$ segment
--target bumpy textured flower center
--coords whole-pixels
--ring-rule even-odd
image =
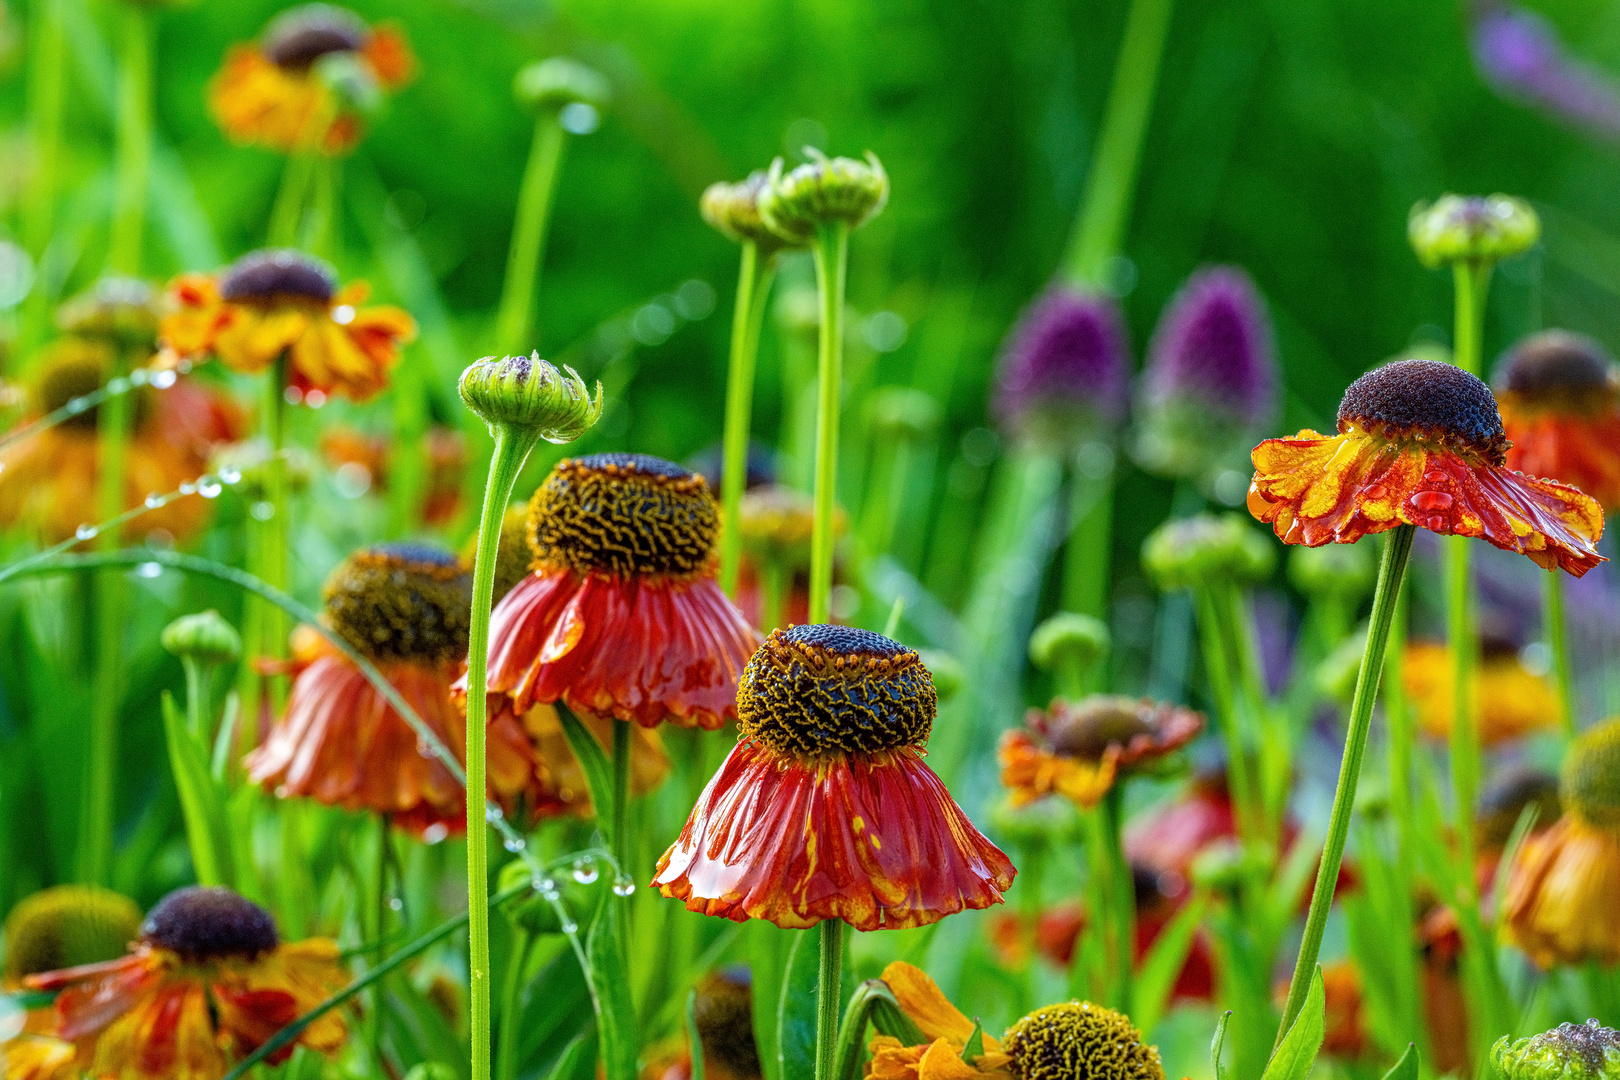
[[[1064,709],[1052,720],[1048,728],[1050,745],[1054,753],[1067,758],[1100,759],[1109,745],[1125,746],[1134,736],[1151,733],[1152,727],[1142,718],[1140,705],[1133,699],[1109,696],[1094,698]]]
[[[1143,1044],[1141,1036],[1124,1014],[1086,1002],[1073,1002],[1044,1007],[1020,1019],[1007,1034],[1004,1048],[1011,1058],[1012,1072],[1022,1080],[1163,1080],[1164,1072],[1157,1049]]]
[[[535,554],[535,568],[546,573],[563,569],[621,577],[664,576],[687,578],[712,571],[718,527],[718,507],[702,477],[668,461],[640,454],[608,453],[562,460],[530,502],[529,535]]]
[[[1575,812],[1592,824],[1620,829],[1620,719],[1610,719],[1582,734],[1570,748],[1563,765],[1560,781],[1560,793],[1564,807]]]
[[[264,36],[262,50],[266,59],[280,67],[292,71],[306,71],[318,58],[332,53],[357,51],[365,42],[368,32],[364,22],[347,10],[322,4],[313,4],[287,11],[271,23]]]
[[[1558,330],[1550,330],[1532,336],[1515,347],[1497,374],[1497,385],[1504,394],[1530,403],[1576,407],[1585,404],[1596,406],[1611,404],[1618,394],[1613,362],[1599,343],[1588,337]]]
[[[930,676],[916,652],[871,631],[831,625],[803,625],[774,631],[747,664],[738,685],[738,716],[741,739],[761,742],[777,753],[805,760],[838,754],[872,754],[926,743],[937,708],[937,696]]]
[[[111,891],[78,885],[63,885],[43,890],[18,903],[6,920],[4,936],[4,977],[15,982],[27,975],[118,958],[141,932],[141,913],[132,900]]]
[[[704,1054],[723,1065],[731,1076],[741,1080],[762,1075],[753,1031],[751,979],[748,967],[737,967],[713,973],[698,982],[694,1004],[694,1018]]]
[[[273,919],[267,911],[232,891],[222,887],[191,886],[169,893],[149,914],[141,930],[142,940],[149,944],[178,953],[187,960],[198,961],[235,956],[253,957],[276,948],[280,940]]]
[[[1520,1072],[1532,1072],[1545,1076],[1562,1074],[1564,1078],[1585,1077],[1591,1080],[1615,1075],[1615,1066],[1620,1063],[1620,1031],[1602,1026],[1596,1018],[1583,1024],[1563,1023],[1550,1030],[1514,1044],[1507,1056],[1505,1072],[1511,1077]],[[1520,1062],[1532,1068],[1524,1070],[1513,1069]]]
[[[1494,465],[1503,465],[1508,444],[1494,397],[1485,382],[1449,363],[1424,360],[1401,360],[1376,369],[1353,382],[1341,400],[1337,425],[1342,433],[1354,426],[1395,442],[1424,441],[1440,443],[1447,450],[1472,454]]]
[[[107,369],[98,357],[87,351],[74,350],[66,353],[46,366],[39,374],[35,389],[35,396],[41,413],[50,413],[67,405],[69,401],[93,393],[102,387]],[[74,428],[94,429],[98,410],[92,408],[67,419],[64,423]]]
[[[330,269],[319,261],[295,251],[271,250],[250,253],[233,264],[220,279],[220,294],[225,300],[268,303],[279,298],[296,298],[322,303],[330,302],[336,290],[336,277]]]
[[[329,579],[324,592],[326,616],[332,628],[368,657],[379,660],[455,660],[466,654],[471,604],[471,577],[452,555],[427,545],[391,544],[362,549],[340,564]]]

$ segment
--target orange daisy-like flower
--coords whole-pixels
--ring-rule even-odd
[[[80,1064],[95,1076],[134,1080],[219,1080],[233,1061],[255,1050],[288,1023],[310,1010],[348,983],[336,943],[325,939],[283,944],[269,913],[225,888],[186,887],[170,894],[152,910],[131,953],[119,959],[29,977],[30,988],[59,992],[55,1005],[58,1037],[78,1045]],[[295,1043],[328,1055],[336,1051],[347,1037],[342,1015],[332,1011],[308,1026]],[[284,1061],[295,1048],[291,1044],[270,1058]]]
[[[914,1023],[926,1041],[912,1047],[891,1036],[876,1035],[870,1043],[871,1057],[865,1073],[868,1080],[977,1080],[986,1076],[1011,1080],[1010,1061],[999,1040],[981,1032],[984,1052],[969,1063],[962,1056],[977,1026],[955,1007],[927,974],[910,964],[895,960],[884,969],[881,978],[887,984],[902,1012]]]
[[[25,1033],[0,1044],[0,1076],[7,1080],[74,1080],[81,1075],[77,1062],[77,1051],[73,1043],[46,1035]]]
[[[1249,511],[1289,544],[1353,543],[1365,535],[1408,524],[1443,534],[1484,538],[1497,547],[1524,554],[1546,569],[1561,568],[1578,577],[1605,559],[1594,548],[1603,531],[1602,511],[1593,499],[1564,484],[1529,477],[1505,467],[1508,443],[1494,399],[1485,383],[1458,368],[1439,361],[1403,360],[1376,369],[1353,382],[1339,405],[1337,435],[1327,436],[1308,429],[1291,438],[1265,440],[1251,454],[1255,470],[1248,498]]]
[[[374,29],[346,9],[315,3],[288,10],[271,22],[257,45],[233,45],[209,87],[209,106],[223,130],[233,140],[288,153],[308,148],[333,156],[353,149],[363,131],[353,107],[340,96],[335,84],[345,84],[350,100],[401,88],[414,74],[415,60],[399,28],[388,24]],[[320,77],[322,68],[334,72],[331,80]]]
[[[659,860],[653,884],[694,911],[733,919],[762,918],[783,927],[809,927],[825,919],[839,919],[860,930],[923,926],[958,911],[998,904],[1016,873],[1007,857],[974,827],[921,757],[938,706],[931,680],[917,653],[868,630],[811,624],[774,631],[749,662],[738,687],[739,741],[706,789],[676,842]]]
[[[202,381],[168,371],[149,373],[143,369],[138,377],[146,383],[133,391],[131,436],[125,454],[123,507],[136,508],[150,494],[172,492],[206,472],[215,448],[240,438],[245,427],[242,412],[228,397]],[[80,525],[95,521],[101,453],[97,430],[102,408],[98,405],[0,450],[0,526],[27,522],[52,544],[72,537]],[[50,350],[33,388],[34,407],[23,422],[29,423],[105,386],[113,359],[112,345],[92,338],[63,337]],[[182,498],[153,509],[123,527],[126,535],[153,535],[181,540],[196,534],[207,521],[209,506],[204,499]]]
[[[1550,829],[1525,841],[1509,871],[1501,912],[1507,935],[1541,967],[1594,961],[1605,966],[1620,962],[1620,920],[1614,917],[1614,900],[1620,896],[1620,720],[1611,719],[1584,733],[1570,748],[1561,772],[1560,791],[1564,814]]]
[[[1482,658],[1474,673],[1475,725],[1481,741],[1486,747],[1556,726],[1560,712],[1558,698],[1546,679],[1525,668],[1514,649],[1485,641]],[[1453,671],[1450,649],[1442,643],[1412,642],[1404,651],[1402,670],[1403,686],[1416,709],[1420,727],[1431,737],[1443,739],[1449,735],[1453,721]]]
[[[410,832],[440,834],[465,827],[463,787],[350,659],[323,643],[294,679],[285,714],[245,762],[251,778],[284,797],[306,796],[330,805],[391,815],[394,822]],[[471,578],[451,555],[426,546],[402,544],[361,549],[337,568],[326,585],[324,617],[335,631],[371,660],[445,745],[455,750],[465,745],[465,721],[451,698],[451,684],[465,654],[471,604]],[[489,718],[488,773],[491,795],[519,816],[547,808],[533,748],[522,726],[508,712]]]
[[[1095,806],[1119,775],[1143,769],[1194,739],[1203,730],[1203,716],[1190,710],[1146,699],[1096,695],[1072,704],[1058,699],[1048,710],[1031,710],[1026,717],[1026,728],[1007,732],[1000,743],[1001,778],[1014,805],[1024,805],[1050,794],[1061,794],[1081,807]]]
[[[509,696],[511,712],[523,714],[536,704],[561,701],[572,711],[654,726],[667,720],[685,727],[718,728],[736,709],[737,680],[759,637],[715,582],[718,506],[701,477],[667,461],[639,454],[607,453],[561,461],[529,503],[529,535],[534,570],[501,599],[491,615],[488,685],[491,693]]]
[[[263,250],[246,255],[216,276],[183,273],[170,287],[174,309],[162,319],[160,334],[168,350],[185,358],[202,359],[213,356],[234,370],[251,373],[266,369],[285,353],[289,358],[289,385],[313,405],[334,394],[362,402],[383,389],[404,345],[416,338],[416,323],[405,311],[391,306],[359,307],[369,294],[369,285],[358,281],[340,289],[330,267],[296,251]]]
[[[1506,463],[1509,468],[1571,484],[1595,498],[1606,510],[1620,506],[1620,382],[1613,361],[1600,344],[1588,337],[1552,329],[1529,337],[1515,346],[1496,375],[1496,393],[1507,437],[1512,441]]]

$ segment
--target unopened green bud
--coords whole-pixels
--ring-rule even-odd
[[[599,111],[606,107],[612,96],[611,85],[603,75],[583,63],[567,57],[553,57],[526,65],[514,79],[514,93],[519,101],[541,113],[559,113],[569,105],[582,104]]]
[[[787,172],[780,157],[771,164],[769,183],[758,199],[759,212],[766,226],[789,243],[800,245],[811,243],[820,227],[841,224],[853,230],[883,210],[889,196],[889,180],[878,158],[869,151],[864,162],[844,157],[830,158],[807,146],[805,150],[812,160]]]
[[[1524,200],[1500,194],[1481,197],[1446,194],[1432,204],[1418,203],[1409,215],[1408,238],[1420,262],[1430,268],[1459,263],[1493,263],[1529,250],[1540,238],[1540,223],[1534,209]]]
[[[1250,525],[1247,516],[1231,513],[1223,515],[1203,514],[1167,522],[1150,534],[1143,546],[1143,566],[1162,590],[1200,587],[1220,580],[1251,584],[1268,578],[1275,569],[1276,557],[1274,545]]]
[[[1084,825],[1072,801],[1065,798],[1047,798],[1017,807],[1008,798],[996,803],[990,814],[991,824],[995,831],[1009,842],[1023,844],[1042,842],[1061,843],[1079,840]]]
[[[1560,773],[1560,797],[1564,806],[1592,825],[1605,828],[1620,827],[1620,718],[1610,718],[1586,730],[1569,746]]]
[[[1234,841],[1215,843],[1205,848],[1193,861],[1190,867],[1190,877],[1196,886],[1226,891],[1238,889],[1246,882],[1267,876],[1275,862],[1275,851],[1269,852],[1259,847],[1246,847]]]
[[[1583,1024],[1564,1023],[1547,1032],[1513,1041],[1505,1035],[1492,1047],[1491,1062],[1504,1080],[1620,1080],[1620,1032],[1603,1026],[1594,1018]]]
[[[920,649],[919,654],[923,664],[930,674],[939,703],[944,703],[959,692],[965,682],[965,672],[960,662],[951,654],[942,650]]]
[[[1287,569],[1289,580],[1305,595],[1313,597],[1324,596],[1353,601],[1365,596],[1374,585],[1377,569],[1371,546],[1358,544],[1329,544],[1318,547],[1295,546],[1290,549]]]
[[[873,436],[877,439],[899,439],[918,441],[930,437],[937,429],[941,419],[941,410],[938,400],[925,391],[899,386],[880,387],[870,395],[868,407]]]
[[[56,323],[64,332],[84,336],[110,339],[117,344],[129,347],[153,346],[157,337],[159,321],[159,296],[149,283],[140,279],[107,275],[88,289],[62,304],[56,315]]]
[[[736,183],[718,182],[708,186],[700,200],[700,212],[707,223],[733,241],[740,243],[755,243],[763,256],[771,254],[787,245],[784,240],[765,225],[759,210],[759,198],[771,181],[764,170],[755,170],[745,179]]]
[[[206,664],[224,664],[233,662],[240,657],[242,645],[239,633],[217,611],[210,609],[203,612],[182,616],[166,626],[161,633],[160,642],[167,651],[180,657],[193,659]]]
[[[441,1062],[422,1062],[415,1065],[406,1073],[405,1080],[456,1080],[457,1075],[454,1068]]]
[[[1041,670],[1050,672],[1072,665],[1087,671],[1108,653],[1111,642],[1107,625],[1094,617],[1071,612],[1058,612],[1041,623],[1031,635],[1028,647],[1031,660]]]
[[[577,439],[599,420],[602,410],[602,390],[598,382],[594,399],[587,385],[570,366],[560,371],[535,353],[528,356],[484,357],[466,368],[459,382],[459,392],[466,406],[488,423],[492,433],[499,427],[531,432],[552,443],[563,444]]]

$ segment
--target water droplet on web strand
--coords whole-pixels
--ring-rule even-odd
[[[394,911],[402,911],[404,907],[404,903],[402,899],[398,897],[391,897],[388,902],[389,908]]]
[[[118,396],[127,393],[131,389],[132,383],[128,378],[115,378],[107,383],[105,389],[110,396]]]
[[[163,505],[164,499],[161,494],[154,492],[147,495],[144,501],[145,507],[149,509],[155,509]]]
[[[220,469],[218,475],[220,480],[227,485],[233,485],[239,482],[242,477],[241,471],[235,467],[225,466]]]
[[[87,524],[81,524],[75,531],[76,538],[80,540],[88,540],[93,538],[98,534],[99,530],[94,526]]]
[[[523,851],[527,845],[521,836],[509,836],[504,841],[504,846],[506,850],[513,853],[517,853]]]
[[[197,491],[205,499],[217,498],[223,490],[223,486],[216,477],[206,476],[198,479]]]
[[[69,400],[63,408],[69,415],[76,415],[85,411],[91,404],[87,397],[77,397]]]
[[[181,484],[177,490],[181,496],[194,494],[197,490],[197,484],[190,482]]]
[[[150,373],[144,368],[134,370],[129,377],[130,383],[135,386],[141,386],[146,384],[150,378]]]
[[[162,564],[154,562],[146,562],[138,565],[136,569],[137,576],[148,579],[153,579],[158,577],[162,574],[163,568]]]
[[[537,890],[542,897],[548,901],[556,901],[560,899],[561,892],[553,878],[545,877],[538,883]]]
[[[615,879],[612,889],[613,893],[620,897],[627,897],[633,894],[636,886],[633,880],[628,875],[621,875]]]
[[[488,805],[485,810],[485,815],[486,821],[492,824],[504,820],[504,813],[498,806]]]
[[[566,935],[572,935],[578,933],[578,925],[573,919],[565,919],[560,922],[559,929]]]
[[[600,877],[594,859],[586,857],[575,861],[572,868],[572,875],[575,881],[583,885],[593,884]]]
[[[172,371],[165,370],[154,372],[150,377],[150,384],[159,389],[166,389],[173,386],[176,381],[176,374]]]
[[[266,522],[272,519],[275,515],[275,506],[268,501],[261,500],[254,503],[250,509],[251,516],[257,521]]]

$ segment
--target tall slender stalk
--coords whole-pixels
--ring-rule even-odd
[[[152,12],[142,3],[121,4],[124,25],[123,55],[119,78],[116,157],[116,188],[108,265],[117,272],[136,276],[140,270],[151,143],[152,53]]]
[[[1135,191],[1146,127],[1151,111],[1174,0],[1131,0],[1105,114],[1064,271],[1071,282],[1093,288],[1101,287],[1109,262],[1119,251]]]
[[[818,358],[818,386],[814,494],[814,523],[812,537],[808,619],[811,624],[824,623],[829,620],[834,550],[833,534],[840,409],[844,296],[846,279],[849,226],[841,221],[820,226],[812,249],[821,303],[821,322]]]
[[[1076,474],[1072,482],[1071,525],[1064,560],[1062,588],[1063,609],[1101,619],[1106,616],[1112,554],[1112,525],[1114,494],[1114,474],[1111,469],[1105,477],[1088,477]]]
[[[1383,669],[1384,659],[1416,527],[1402,524],[1390,532],[1381,561],[1365,648],[1354,692],[1344,752],[1330,818],[1329,829],[1314,885],[1304,933],[1275,1043],[1279,1044],[1302,1010],[1319,957],[1320,948],[1345,847],[1370,726],[1372,711]]]
[[[538,118],[520,192],[496,323],[496,348],[498,352],[518,353],[530,340],[533,301],[542,259],[557,177],[566,143],[566,134],[556,114],[548,110]]]
[[[1109,885],[1113,893],[1109,907],[1116,965],[1111,1000],[1115,1007],[1126,1012],[1133,1011],[1133,969],[1136,914],[1133,875],[1123,849],[1122,834],[1124,820],[1123,783],[1117,780],[1105,796],[1098,810],[1103,816],[1103,837],[1106,848],[1104,855],[1109,872]]]
[[[62,131],[62,120],[66,62],[66,39],[63,14],[64,0],[39,0],[31,8],[27,97],[28,124],[33,158],[21,214],[22,238],[31,256],[42,261],[54,230]],[[43,280],[38,280],[25,303],[21,346],[14,353],[25,357],[49,329],[50,299]]]
[[[1565,610],[1563,575],[1555,569],[1545,575],[1544,606],[1543,610],[1544,632],[1550,648],[1555,685],[1560,703],[1560,719],[1565,738],[1572,738],[1576,732],[1577,710],[1568,638],[1567,616]]]
[[[752,401],[760,328],[774,270],[770,257],[761,261],[758,243],[746,239],[741,245],[738,285],[731,333],[725,417],[722,471],[722,520],[719,583],[728,596],[735,600],[741,545],[739,517],[741,499],[746,484]]]
[[[290,359],[285,350],[265,373],[262,404],[264,414],[261,420],[269,451],[264,470],[265,517],[261,523],[259,546],[259,576],[275,588],[286,591],[288,582],[288,547],[291,536],[285,462],[286,391]],[[260,647],[264,656],[281,657],[286,646],[286,625],[281,612],[269,606],[262,606],[259,618]],[[272,681],[268,684],[273,705],[279,705],[279,683]]]
[[[815,1071],[815,1080],[842,1080],[834,1076],[840,1009],[840,992],[845,934],[845,924],[840,919],[825,919],[819,925],[819,963]]]

